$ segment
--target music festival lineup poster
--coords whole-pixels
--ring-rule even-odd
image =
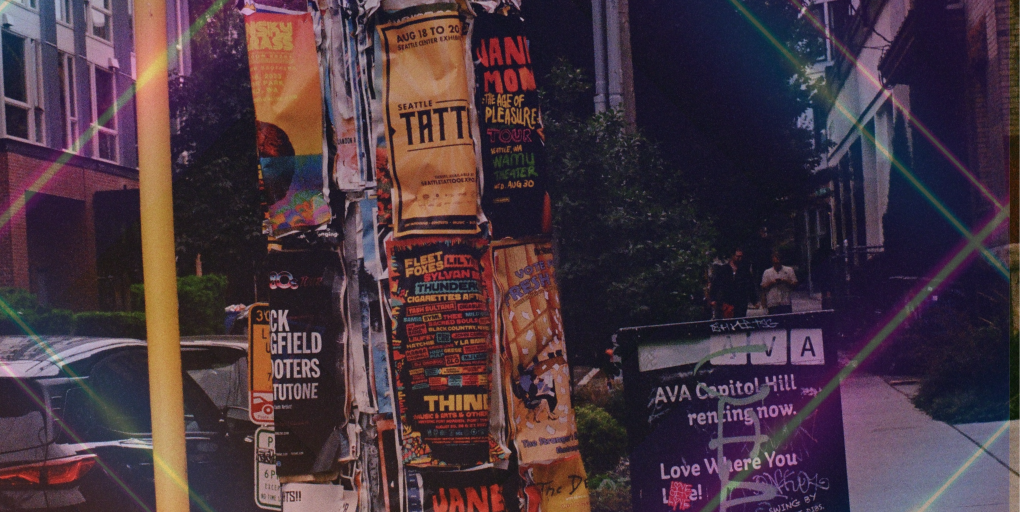
[[[303,228],[315,227],[330,221],[330,212],[325,194],[322,161],[323,137],[322,98],[312,18],[310,14],[278,14],[258,12],[245,17],[248,54],[257,129],[257,148],[268,207],[268,219],[275,237]]]
[[[482,260],[487,250],[482,239],[426,239],[389,241],[387,247],[390,263],[391,306],[393,319],[392,360],[397,396],[397,405],[401,420],[404,463],[414,466],[446,465],[469,466],[489,462],[489,360],[491,349],[491,318]]]
[[[714,508],[736,512],[780,511],[799,512],[815,511],[848,512],[849,500],[841,402],[838,386],[825,396],[821,394],[838,370],[835,346],[827,328],[831,313],[822,312],[706,321],[624,329],[617,335],[623,360],[634,510],[670,512]]]
[[[543,234],[546,213],[546,175],[543,131],[539,99],[530,55],[529,42],[524,31],[524,23],[517,9],[508,9],[507,14],[481,12],[474,21],[472,31],[472,48],[474,61],[476,106],[478,113],[481,144],[481,159],[484,172],[484,191],[481,207],[490,221],[493,239]]]
[[[471,98],[468,84],[466,25],[455,4],[435,4],[408,8],[391,14],[380,13],[381,22],[378,26],[382,47],[385,121],[393,182],[394,236],[475,234],[479,232],[478,174],[472,129]]]
[[[278,473],[281,477],[322,472],[334,469],[338,444],[347,416],[346,353],[343,336],[342,303],[337,297],[342,297],[344,274],[339,255],[333,251],[313,250],[309,251],[272,251],[268,252],[270,346],[273,374],[273,399]]]
[[[504,356],[504,388],[509,407],[511,430],[522,464],[553,461],[575,455],[578,450],[574,413],[571,406],[569,377],[558,292],[555,281],[551,242],[493,244],[493,280],[497,306],[498,338],[502,344]]]

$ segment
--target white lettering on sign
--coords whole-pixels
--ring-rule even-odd
[[[290,331],[289,325],[287,321],[287,315],[290,310],[270,310],[270,328],[272,332],[285,332]]]

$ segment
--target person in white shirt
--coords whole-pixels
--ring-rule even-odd
[[[774,251],[771,258],[773,266],[764,271],[761,284],[764,293],[768,314],[792,313],[792,307],[790,295],[791,290],[797,285],[797,280],[793,269],[782,265],[779,253]]]

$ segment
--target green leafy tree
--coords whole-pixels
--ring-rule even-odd
[[[591,404],[578,406],[575,411],[579,448],[586,470],[591,474],[601,473],[612,471],[617,465],[626,452],[626,430],[608,413],[600,407]]]
[[[809,178],[818,161],[819,144],[813,142],[814,134],[800,118],[815,105],[817,83],[807,76],[808,67],[825,54],[824,39],[802,14],[802,3],[785,0],[729,0],[698,2],[654,0],[630,3],[638,121],[645,133],[668,149],[667,157],[685,170],[705,213],[712,216],[726,250],[746,242],[765,224],[780,238],[793,236],[790,215],[803,207],[809,191]]]
[[[558,271],[566,328],[572,356],[589,359],[604,348],[613,332],[622,326],[696,319],[700,307],[703,275],[709,264],[708,256],[714,232],[705,215],[698,212],[683,173],[667,164],[657,147],[638,132],[628,130],[619,114],[610,113],[584,118],[575,115],[577,102],[586,101],[588,88],[580,71],[561,64],[552,72],[544,98],[554,224],[558,253]]]
[[[228,3],[220,9],[220,0],[196,24],[204,24],[191,40],[192,72],[188,76],[179,75],[171,77],[171,108],[178,127],[172,137],[172,148],[176,161],[174,168],[174,201],[176,246],[179,274],[194,273],[196,255],[200,254],[204,272],[223,274],[229,277],[228,301],[253,301],[253,277],[265,250],[265,240],[260,231],[262,216],[258,191],[255,122],[247,58],[243,17]]]

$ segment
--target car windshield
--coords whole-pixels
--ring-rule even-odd
[[[74,418],[71,423],[93,435],[116,438],[126,434],[143,434],[151,432],[150,402],[147,359],[144,351],[133,350],[109,357],[94,368],[89,376],[90,396],[86,401],[84,394],[69,398],[69,402],[87,402],[87,408],[68,415]],[[186,432],[215,431],[221,415],[210,399],[186,372],[183,383]],[[92,432],[98,426],[102,432]],[[73,409],[70,403],[68,409]]]
[[[0,378],[0,433],[0,453],[10,453],[47,444],[47,437],[43,402],[44,397],[41,391],[32,382],[19,379],[5,378]]]

